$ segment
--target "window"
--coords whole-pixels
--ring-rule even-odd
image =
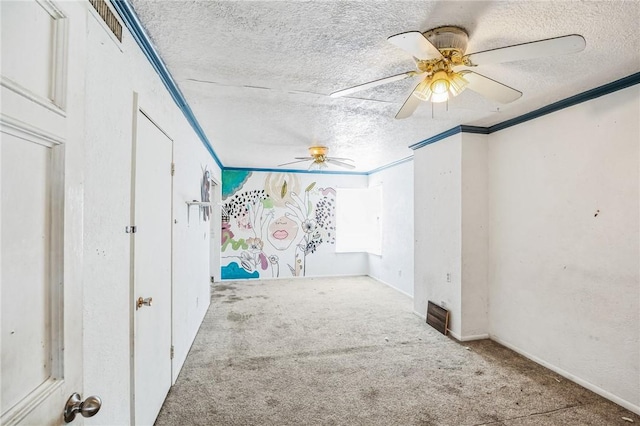
[[[369,188],[345,189],[337,189],[336,194],[336,252],[367,252],[373,254],[381,255],[381,223],[382,201],[382,190],[380,186]]]

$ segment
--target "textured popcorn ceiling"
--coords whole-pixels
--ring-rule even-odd
[[[408,146],[461,124],[484,126],[495,124],[640,71],[640,1],[509,1],[505,2],[411,1],[151,1],[129,0],[225,167],[273,167],[308,153],[306,149],[313,141],[328,145],[332,156],[354,158],[358,171],[367,171],[413,155]],[[508,105],[494,103],[469,90],[449,101],[448,112],[443,103],[433,106],[425,102],[409,119],[397,120],[393,118],[418,80],[408,79],[340,98],[329,98],[328,93],[416,68],[410,55],[386,41],[388,36],[411,30],[425,31],[445,24],[465,27],[470,37],[467,53],[570,34],[580,34],[586,38],[586,48],[582,53],[476,67],[475,71],[524,92],[520,99]],[[286,167],[306,169],[306,163]]]

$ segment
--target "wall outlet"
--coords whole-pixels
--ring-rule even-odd
[[[451,273],[446,273],[446,282],[450,283],[451,281]]]

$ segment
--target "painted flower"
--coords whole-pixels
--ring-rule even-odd
[[[263,241],[259,238],[247,238],[246,242],[248,246],[248,250],[253,253],[257,253],[262,252],[263,247],[264,245]]]
[[[250,221],[249,215],[245,215],[238,218],[237,221],[238,228],[247,230],[252,228]]]
[[[301,226],[304,232],[308,234],[313,232],[316,228],[317,226],[317,222],[313,219],[307,219],[303,222],[302,222]]]
[[[277,255],[272,255],[268,257],[269,261],[272,265],[279,263],[279,259]]]
[[[253,272],[256,268],[256,263],[255,259],[253,255],[246,251],[243,251],[240,256],[240,260],[242,268],[249,272]]]

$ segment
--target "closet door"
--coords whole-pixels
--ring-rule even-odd
[[[171,385],[171,298],[172,226],[172,140],[146,115],[140,110],[137,117],[137,128],[134,152],[133,224],[137,227],[132,235],[134,247],[132,251],[134,319],[134,392],[136,425],[153,425]]]

